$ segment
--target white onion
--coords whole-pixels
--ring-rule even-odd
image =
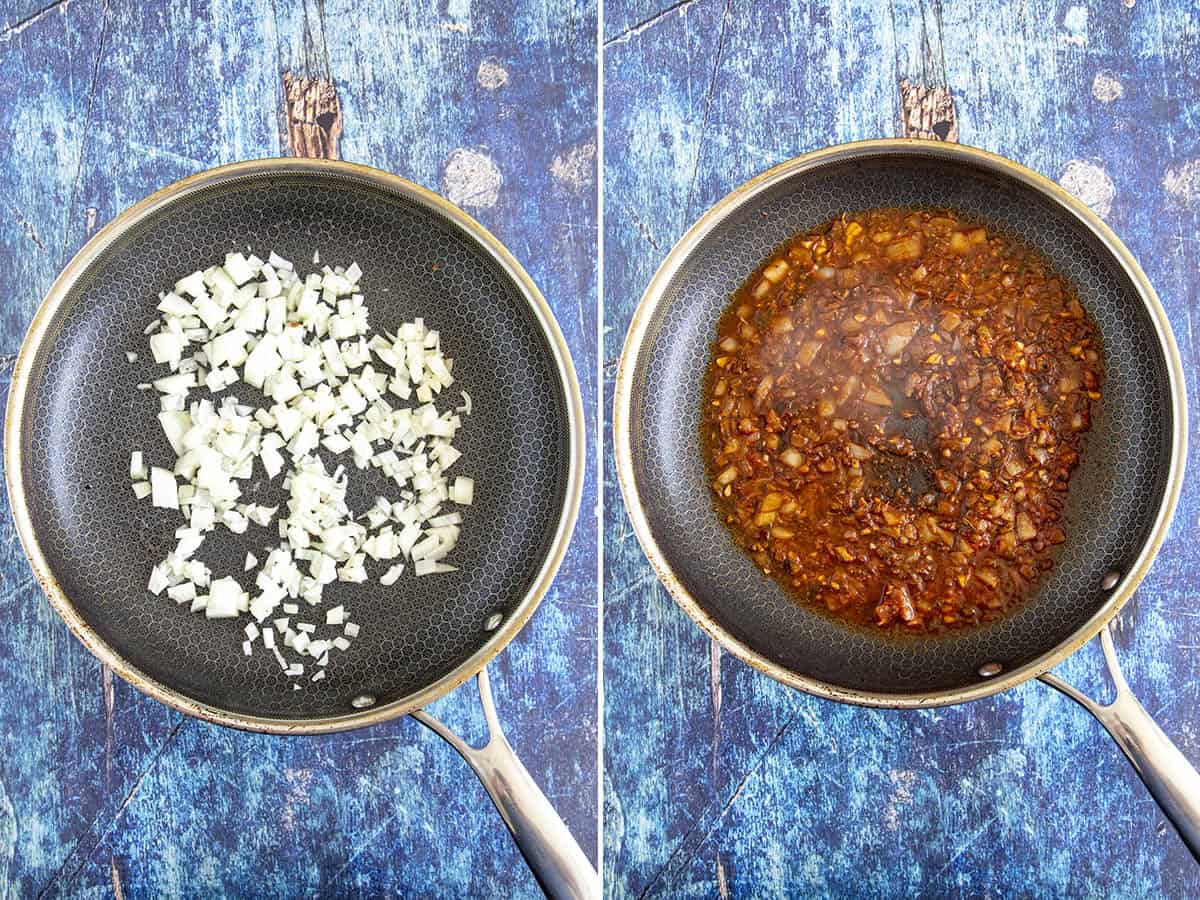
[[[239,601],[243,592],[237,581],[231,577],[226,577],[212,582],[209,588],[208,600],[205,609],[205,615],[209,618],[231,618],[237,616]]]
[[[150,479],[153,505],[157,507],[179,509],[177,484],[174,475],[168,470],[158,467],[152,467],[150,471]]]
[[[471,505],[473,501],[474,485],[473,479],[465,477],[459,476],[455,480],[451,490],[451,498],[454,502],[466,505]]]
[[[134,496],[149,497],[155,506],[178,509],[188,524],[176,531],[177,548],[151,571],[148,588],[211,618],[233,618],[249,612],[242,649],[249,655],[259,634],[289,677],[305,671],[276,645],[276,632],[287,651],[327,664],[331,649],[345,651],[359,632],[341,604],[325,612],[322,628],[342,626],[342,634],[322,638],[315,623],[300,621],[302,606],[320,606],[325,586],[336,581],[362,583],[374,576],[386,587],[395,584],[407,567],[398,557],[410,560],[416,577],[457,570],[444,560],[456,547],[463,522],[461,514],[445,508],[446,503],[472,504],[474,480],[445,474],[462,456],[452,443],[473,403],[466,391],[458,408],[438,411],[439,395],[456,381],[453,362],[442,353],[440,334],[418,318],[388,333],[370,334],[368,308],[357,286],[363,271],[355,264],[300,276],[289,261],[271,252],[266,263],[256,255],[230,252],[221,265],[187,275],[159,297],[160,318],[146,328],[153,360],[170,371],[140,387],[160,394],[159,424],[177,458],[170,466],[148,466],[140,450],[130,457]],[[263,560],[248,552],[243,569],[256,575],[250,593],[232,576],[214,579],[205,563],[194,558],[208,532],[220,526],[238,534],[273,523],[280,539]],[[397,497],[379,497],[367,512],[357,515],[346,502],[348,475],[344,464],[329,472],[317,450],[349,458],[355,470],[376,469],[396,486]],[[283,474],[288,498],[283,515],[244,496],[258,473],[255,457],[270,481]],[[258,408],[219,394],[240,381],[263,394]]]
[[[184,581],[167,589],[168,596],[178,604],[189,603],[196,599],[196,585],[190,581]]]

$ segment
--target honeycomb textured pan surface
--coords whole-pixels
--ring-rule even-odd
[[[741,203],[701,242],[666,287],[632,372],[631,462],[649,525],[664,556],[699,606],[724,629],[762,655],[799,675],[863,692],[916,694],[959,688],[979,682],[978,666],[996,661],[1009,671],[1051,650],[1095,614],[1107,597],[1099,586],[1107,571],[1128,571],[1153,524],[1169,473],[1172,433],[1170,380],[1152,321],[1131,282],[1086,227],[1036,191],[958,163],[890,156],[829,163],[791,178]],[[1065,518],[1068,541],[1049,578],[1009,616],[991,625],[931,639],[849,628],[797,603],[737,548],[714,510],[700,446],[702,383],[719,317],[735,289],[786,239],[845,213],[883,207],[949,208],[1040,248],[1074,286],[1102,332],[1106,359],[1106,381],[1081,463],[1072,478]]]
[[[188,195],[123,235],[85,275],[54,320],[29,384],[22,449],[31,486],[27,499],[42,549],[65,594],[100,637],[140,671],[194,699],[240,714],[297,719],[346,714],[353,696],[370,692],[383,704],[422,689],[453,670],[488,640],[484,623],[496,612],[507,616],[524,598],[553,543],[569,481],[568,407],[553,351],[525,297],[504,270],[470,236],[423,205],[372,184],[334,174],[242,177]],[[157,422],[158,398],[134,387],[155,373],[142,329],[155,318],[157,295],[184,274],[248,247],[263,257],[273,250],[307,273],[317,250],[323,265],[359,264],[373,332],[387,331],[419,315],[441,332],[443,349],[455,362],[456,382],[438,408],[460,404],[459,389],[469,392],[474,404],[456,442],[464,455],[450,472],[475,478],[476,503],[464,511],[464,538],[454,553],[459,572],[415,579],[408,570],[390,589],[373,580],[360,586],[336,582],[326,590],[323,606],[301,619],[321,623],[317,635],[331,637],[341,629],[324,626],[323,610],[343,603],[362,632],[351,649],[332,660],[327,678],[295,692],[270,652],[258,645],[252,657],[242,656],[237,633],[248,619],[208,621],[146,590],[150,567],[173,548],[177,514],[136,502],[127,476],[131,450],[144,450],[148,464],[168,464],[173,457]],[[232,575],[252,587],[242,569],[244,556],[279,542],[272,526],[210,536],[200,552],[217,577]],[[362,512],[376,495],[395,496],[395,486],[376,471],[349,467],[351,508]],[[282,476],[269,486],[258,467],[246,496],[272,505],[283,500]],[[250,402],[255,393],[238,384],[230,391]],[[141,360],[129,363],[124,352],[137,351]]]

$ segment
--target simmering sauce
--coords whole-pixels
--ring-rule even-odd
[[[1100,333],[1067,283],[1032,248],[945,211],[888,209],[847,215],[793,239],[763,264],[734,296],[720,322],[706,381],[702,437],[717,507],[736,540],[763,570],[785,584],[799,598],[850,622],[903,631],[932,632],[993,620],[1022,599],[1053,564],[1053,548],[1066,539],[1062,514],[1068,483],[1102,388],[1103,362]]]

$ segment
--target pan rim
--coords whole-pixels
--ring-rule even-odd
[[[5,416],[5,475],[13,519],[24,551],[37,580],[53,609],[87,650],[138,690],[181,712],[206,721],[243,730],[279,734],[320,734],[359,728],[407,715],[446,695],[471,678],[506,647],[523,628],[546,595],[564,557],[577,520],[585,475],[586,431],[581,391],[568,345],[547,302],[525,269],[499,240],[470,215],[437,194],[397,175],[369,166],[337,160],[298,158],[266,158],[226,164],[180,179],[127,208],[89,239],[57,276],[36,311],[23,340],[14,365]],[[551,351],[567,405],[568,457],[567,480],[553,538],[527,593],[488,640],[457,667],[424,688],[387,704],[345,714],[307,719],[289,719],[243,714],[198,701],[145,674],[122,657],[89,626],[58,583],[42,551],[24,494],[25,475],[20,438],[33,361],[46,337],[49,325],[75,284],[110,245],[125,232],[182,197],[206,188],[256,175],[289,175],[346,175],[358,183],[376,186],[421,205],[462,230],[510,277],[529,306]]]
[[[784,684],[813,695],[856,705],[886,708],[926,708],[975,701],[1014,687],[1055,667],[1091,639],[1119,612],[1144,578],[1165,539],[1181,492],[1187,453],[1187,399],[1182,362],[1166,312],[1144,271],[1116,234],[1092,210],[1045,176],[1002,156],[963,144],[904,138],[850,142],[819,149],[784,162],[752,178],[723,197],[690,227],[659,266],[635,309],[620,356],[614,389],[613,434],[617,478],[635,535],[660,581],[683,611],[712,638],[745,663]],[[969,686],[930,692],[900,693],[859,690],[803,675],[775,662],[735,637],[700,606],[671,566],[653,534],[636,484],[631,447],[631,415],[634,375],[651,320],[665,296],[666,288],[699,245],[735,208],[792,177],[831,162],[886,155],[917,156],[970,163],[1033,188],[1080,221],[1127,274],[1152,321],[1166,364],[1171,390],[1173,428],[1170,460],[1165,488],[1150,531],[1136,559],[1099,610],[1065,640],[1024,665]]]

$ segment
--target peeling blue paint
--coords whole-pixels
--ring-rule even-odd
[[[506,179],[495,205],[471,211],[525,264],[553,307],[574,354],[589,419],[588,434],[595,434],[595,192],[563,193],[550,173],[554,158],[595,139],[595,4],[549,0],[527,3],[516,13],[481,4],[384,4],[370,10],[346,0],[120,3],[110,0],[69,0],[38,16],[44,3],[4,0],[0,10],[0,258],[6,282],[0,301],[0,400],[7,391],[13,356],[44,290],[89,233],[129,204],[178,178],[227,161],[281,154],[281,71],[331,78],[339,91],[345,124],[341,156],[387,169],[438,190],[445,160],[456,146],[487,146]],[[0,882],[5,896],[126,896],[538,896],[538,889],[476,779],[452,750],[410,720],[327,738],[293,739],[242,734],[181,717],[115,680],[108,737],[102,671],[49,609],[33,581],[11,526],[7,497],[0,497],[0,686],[4,739],[0,765]],[[530,624],[492,667],[493,684],[510,739],[591,857],[596,855],[597,638],[595,484],[590,469],[579,524],[557,583]],[[434,705],[440,716],[478,738],[484,729],[469,687]],[[502,91],[486,91],[475,78],[484,59],[498,61],[511,76]]]
[[[1195,897],[1200,891],[1197,866],[1115,746],[1083,710],[1037,683],[971,705],[921,712],[866,710],[834,704],[789,690],[719,652],[671,601],[646,563],[626,520],[609,448],[605,451],[605,890],[612,897],[968,896]],[[727,191],[773,164],[822,145],[899,133],[899,79],[952,88],[961,141],[1005,154],[1057,179],[1071,160],[1095,161],[1115,185],[1106,218],[1143,264],[1167,307],[1187,368],[1192,422],[1197,422],[1197,343],[1191,321],[1200,299],[1195,258],[1200,216],[1187,166],[1200,144],[1200,85],[1196,63],[1200,13],[1194,3],[1055,2],[787,0],[748,7],[720,0],[681,4],[612,0],[606,4],[605,93],[605,416],[609,415],[615,366],[630,315],[652,273],[689,224]],[[1143,588],[1118,619],[1117,642],[1128,680],[1188,757],[1200,762],[1200,642],[1195,638],[1200,492],[1193,435],[1190,476],[1169,538]],[[1092,692],[1105,693],[1098,648],[1090,645],[1061,667],[1063,675]],[[1101,102],[1091,89],[1099,71],[1119,79],[1124,92]]]

